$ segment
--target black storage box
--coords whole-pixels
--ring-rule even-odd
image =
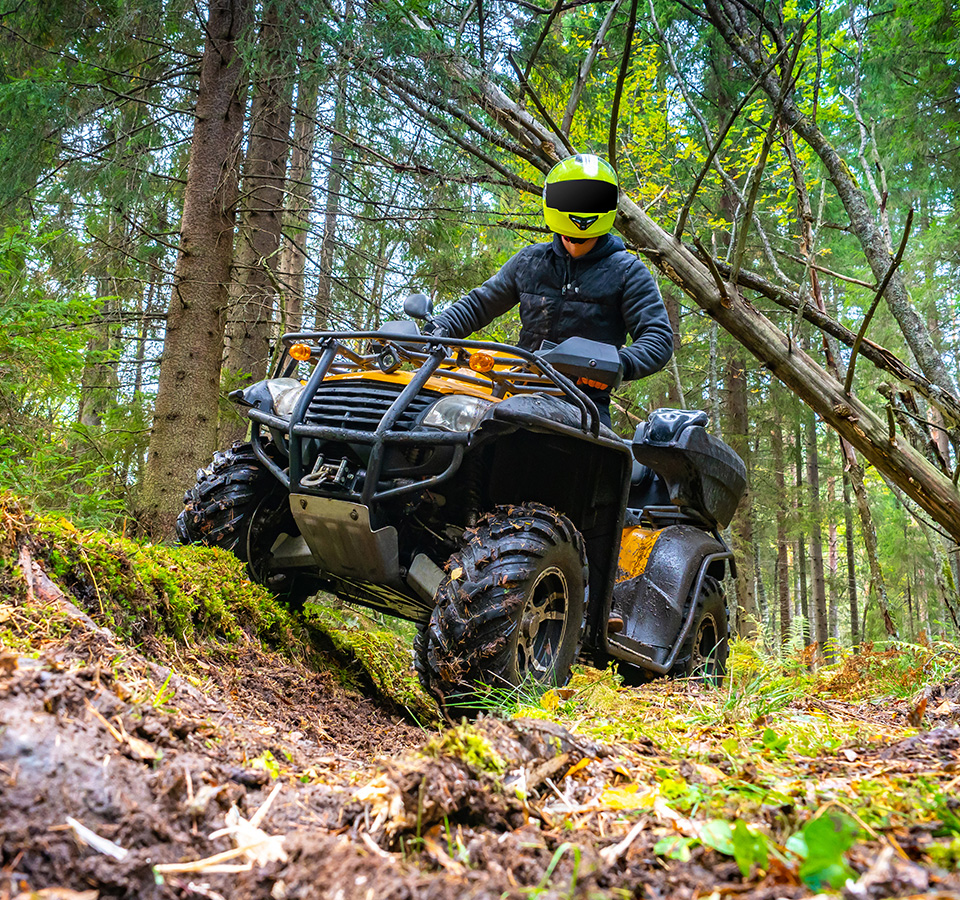
[[[699,411],[661,409],[652,412],[647,422],[638,425],[632,444],[633,455],[638,462],[653,469],[665,483],[672,504],[694,509],[721,528],[728,526],[746,489],[746,468],[738,454],[724,442],[706,431],[707,415]]]

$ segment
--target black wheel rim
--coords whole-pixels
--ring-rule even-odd
[[[555,659],[562,645],[568,617],[569,586],[565,575],[559,568],[551,566],[539,573],[529,593],[521,614],[516,652],[517,672],[521,680],[529,677],[539,682],[547,682],[552,674]]]
[[[719,631],[716,620],[712,614],[708,613],[700,620],[694,642],[691,671],[694,676],[703,677],[709,679],[722,675],[721,663],[719,657],[720,648],[719,643]]]

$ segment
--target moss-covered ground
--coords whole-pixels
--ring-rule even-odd
[[[515,694],[491,699],[491,721],[437,729],[437,710],[416,684],[411,655],[411,630],[322,597],[295,615],[246,578],[238,559],[215,549],[154,545],[109,532],[80,530],[64,519],[32,514],[14,497],[0,500],[0,677],[14,678],[9,698],[26,697],[41,682],[49,707],[52,683],[4,661],[32,656],[52,673],[62,672],[59,651],[72,642],[74,692],[106,682],[129,709],[124,719],[102,715],[128,756],[146,740],[176,761],[185,683],[227,699],[222,718],[195,728],[207,750],[294,790],[284,810],[288,824],[324,812],[327,829],[347,828],[358,843],[357,873],[378,868],[381,888],[389,893],[391,865],[405,890],[432,871],[444,880],[437,897],[485,896],[483,884],[502,897],[644,896],[773,898],[845,891],[848,898],[960,897],[960,648],[948,643],[869,645],[829,666],[811,667],[809,654],[785,655],[735,641],[726,680],[718,689],[678,680],[626,688],[615,670],[576,669],[568,686],[538,695]],[[24,574],[35,562],[93,622],[113,635],[109,678],[76,633],[77,620]],[[400,717],[425,727],[417,755],[370,772],[361,754],[377,753],[394,738]],[[337,855],[327,844],[322,857],[286,877],[308,884],[339,875],[328,868]],[[340,699],[333,688],[377,698],[393,719]],[[275,879],[250,882],[241,896],[277,896]],[[123,654],[154,660],[169,668],[124,670]],[[313,791],[356,791],[354,796],[315,804]],[[215,783],[210,765],[190,756],[199,778]]]

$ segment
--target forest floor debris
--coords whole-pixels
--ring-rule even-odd
[[[327,654],[333,643],[285,624],[282,638],[256,621],[286,621],[234,585],[235,608],[224,600],[219,635],[205,630],[204,613],[221,600],[178,599],[194,621],[176,636],[158,627],[137,633],[135,610],[122,610],[93,552],[86,582],[74,581],[28,520],[11,523],[6,513],[0,578],[0,897],[135,898],[457,898],[793,898],[840,892],[849,899],[895,897],[960,898],[960,652],[949,646],[866,650],[818,674],[738,644],[727,683],[717,691],[675,680],[627,689],[612,672],[579,669],[569,687],[538,697],[511,697],[492,716],[444,730],[420,727],[386,691],[389,677],[352,681],[296,643],[316,639]],[[389,667],[387,639],[358,637],[357,646],[376,646]],[[132,548],[110,545],[99,556],[130,554]]]

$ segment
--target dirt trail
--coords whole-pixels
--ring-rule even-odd
[[[793,763],[762,748],[744,763],[708,747],[695,758],[682,760],[638,734],[622,745],[601,744],[544,719],[482,720],[477,727],[425,732],[373,700],[344,689],[335,679],[251,644],[235,655],[182,661],[197,677],[183,677],[118,641],[79,610],[35,567],[30,597],[69,617],[70,629],[46,639],[37,657],[0,650],[0,898],[328,898],[338,900],[597,897],[692,898],[702,897],[791,898],[816,894],[785,852],[743,874],[731,855],[712,849],[696,806],[681,815],[671,784],[705,793],[728,780],[744,792],[770,758],[783,769],[783,780],[815,776],[811,805],[815,813],[844,804],[867,776],[928,778],[930,790],[956,794],[960,773],[960,731],[953,717],[935,721],[933,730],[903,737],[895,722],[909,711],[829,702],[834,719],[875,716],[878,733],[888,729],[895,738]],[[927,854],[938,824],[928,819],[884,832],[878,824],[864,823],[873,837],[850,849],[849,898],[918,897],[960,898],[960,876],[929,864]],[[774,832],[800,817],[798,795],[784,789],[751,807],[752,823]],[[701,702],[697,687],[663,683],[643,696],[692,707]],[[957,691],[955,683],[929,695],[942,711]],[[671,834],[686,842],[675,860],[662,847]],[[812,700],[795,712],[812,717],[828,714]],[[13,601],[2,607],[8,617],[20,615]]]

